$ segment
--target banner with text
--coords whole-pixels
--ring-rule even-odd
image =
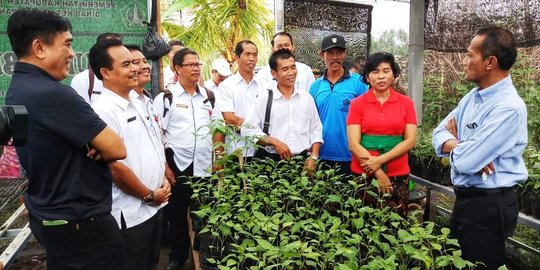
[[[10,82],[16,58],[12,50],[6,32],[8,17],[19,8],[31,7],[52,10],[69,19],[72,23],[74,40],[73,47],[76,54],[71,64],[70,76],[63,83],[69,83],[72,76],[88,68],[88,52],[99,34],[106,32],[114,32],[123,35],[125,43],[141,45],[148,28],[142,21],[148,21],[147,0],[116,0],[112,1],[80,0],[0,0],[0,105],[5,104],[5,95]]]

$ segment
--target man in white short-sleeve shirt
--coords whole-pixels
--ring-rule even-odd
[[[121,230],[124,246],[122,250],[122,269],[156,269],[160,257],[155,254],[156,246],[160,244],[155,232],[162,227],[161,219],[158,211],[170,197],[170,188],[169,183],[165,176],[165,158],[160,135],[137,100],[138,94],[132,90],[138,86],[139,68],[134,63],[134,58],[128,49],[118,40],[107,40],[96,44],[91,48],[89,56],[92,68],[98,79],[103,80],[104,88],[100,98],[92,104],[94,111],[122,138],[127,150],[127,156],[124,160],[109,163],[109,167],[112,173],[114,183],[112,195],[113,201],[111,212]]]
[[[249,40],[243,40],[236,44],[234,59],[238,62],[239,71],[221,83],[216,94],[217,106],[221,112],[226,124],[239,127],[243,124],[245,118],[251,109],[254,103],[256,98],[265,88],[264,84],[254,77],[254,72],[257,62],[258,49],[255,44]],[[231,152],[237,149],[245,146],[244,141],[234,141],[226,137],[226,141],[229,146],[228,152]],[[252,157],[254,152],[254,148],[249,148],[244,152],[244,156],[248,157]]]
[[[315,78],[311,68],[305,64],[300,62],[296,62],[296,68],[297,74],[295,84],[295,88],[299,90],[309,91],[311,85],[315,80]],[[272,48],[271,46],[272,52],[274,52],[280,49],[289,49],[294,55],[295,47],[293,43],[292,37],[289,33],[285,32],[277,32],[274,36],[271,42]],[[257,74],[256,77],[260,79],[263,83],[271,88],[275,87],[277,83],[271,73],[271,69],[269,65],[266,65],[261,68]]]
[[[256,100],[254,106],[244,121],[241,131],[243,136],[258,136],[257,143],[265,147],[262,157],[269,157],[277,161],[290,158],[296,155],[309,156],[305,166],[311,170],[315,170],[320,146],[323,142],[322,135],[322,126],[315,103],[309,92],[296,89],[295,80],[297,72],[295,60],[293,55],[288,49],[279,49],[272,54],[269,61],[273,76],[278,84],[270,91],[264,91]],[[264,126],[267,110],[267,102],[271,91],[272,99],[268,131],[266,135],[264,132]]]
[[[190,243],[187,217],[192,190],[187,181],[196,181],[190,177],[202,178],[210,176],[212,147],[212,137],[210,133],[211,120],[214,115],[213,104],[213,95],[211,91],[197,85],[201,75],[201,64],[197,53],[189,48],[183,48],[173,56],[173,64],[178,80],[168,85],[167,89],[170,93],[159,93],[154,100],[154,109],[162,116],[162,128],[165,133],[166,159],[168,165],[174,173],[175,180],[172,186],[172,195],[165,209],[165,215],[170,226],[170,235],[169,242],[170,248],[169,261],[167,269],[179,269],[189,257]]]

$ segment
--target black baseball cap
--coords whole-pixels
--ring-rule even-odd
[[[321,51],[325,51],[335,47],[346,49],[346,43],[344,37],[339,35],[333,34],[323,38],[321,49]]]

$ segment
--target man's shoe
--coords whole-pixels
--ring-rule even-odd
[[[180,266],[179,262],[175,260],[171,260],[167,266],[166,270],[178,270],[179,266]]]

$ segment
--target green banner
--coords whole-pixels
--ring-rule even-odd
[[[0,0],[0,105],[5,104],[5,95],[10,82],[16,58],[11,48],[6,32],[8,17],[19,8],[32,7],[43,9],[54,10],[71,21],[73,28],[72,33],[74,37],[73,48],[75,52],[75,56],[71,64],[70,76],[63,82],[67,84],[71,81],[72,76],[86,69],[88,65],[87,55],[89,50],[94,43],[98,35],[105,32],[113,32],[122,34],[124,38],[124,43],[141,45],[147,31],[143,21],[148,21],[147,0],[109,0],[105,1],[85,0]]]

